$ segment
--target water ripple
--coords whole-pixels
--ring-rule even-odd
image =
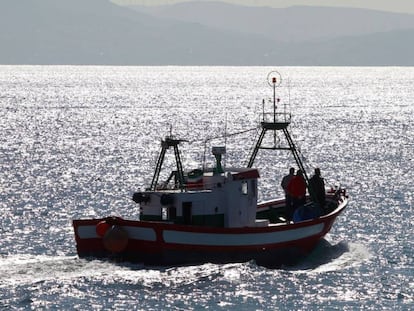
[[[200,165],[204,155],[204,137],[216,137],[256,127],[263,97],[267,103],[272,94],[265,81],[268,72],[275,68],[259,67],[89,67],[53,66],[0,66],[0,220],[0,308],[7,310],[47,309],[190,310],[202,309],[273,310],[356,310],[409,310],[414,302],[413,206],[414,136],[414,68],[352,68],[284,67],[279,69],[289,83],[277,90],[283,104],[289,100],[294,116],[292,133],[310,168],[320,166],[328,184],[340,182],[348,188],[351,200],[348,208],[334,226],[330,234],[307,259],[298,266],[272,270],[257,266],[254,262],[226,265],[207,265],[172,268],[149,268],[144,266],[80,260],[76,256],[71,219],[115,215],[134,219],[139,211],[130,198],[132,192],[148,185],[158,153],[158,141],[170,132],[193,143],[183,145],[183,161],[187,168]],[[265,199],[281,193],[279,181],[293,161],[288,155],[262,152],[255,163],[261,168],[260,197]],[[227,139],[226,165],[244,165],[253,144],[255,131]],[[224,139],[214,139],[212,144],[223,145]],[[174,159],[167,157],[167,165]]]

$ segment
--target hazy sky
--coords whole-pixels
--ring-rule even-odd
[[[313,5],[318,6],[347,7],[364,8],[382,10],[387,11],[409,13],[414,14],[414,0],[209,0],[212,1],[220,1],[239,4],[250,5],[280,7],[285,7],[295,5]],[[205,0],[112,0],[113,2],[123,4],[142,4],[146,5],[169,4],[181,2],[186,2],[207,1]]]

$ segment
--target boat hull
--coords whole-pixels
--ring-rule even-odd
[[[327,215],[311,220],[295,223],[270,224],[262,227],[230,228],[217,228],[171,224],[163,222],[137,221],[112,217],[101,219],[73,220],[78,256],[83,257],[107,258],[119,261],[126,261],[142,263],[149,265],[177,265],[196,264],[209,262],[216,263],[242,262],[254,260],[260,265],[272,267],[284,264],[295,264],[315,248],[317,244],[330,230],[336,218],[346,206],[347,201],[343,200],[336,209]],[[110,236],[113,229],[124,232],[121,238]],[[98,226],[103,223],[108,226],[108,230],[103,234],[99,231]]]

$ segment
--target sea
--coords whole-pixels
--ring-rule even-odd
[[[69,66],[0,66],[0,310],[414,310],[414,67],[187,67],[173,66],[151,67]],[[275,111],[291,115],[291,132],[310,174],[319,166],[327,186],[346,188],[350,203],[330,232],[310,255],[298,264],[272,269],[259,266],[254,262],[165,267],[77,258],[72,219],[116,216],[138,220],[140,207],[131,200],[133,192],[148,187],[151,182],[162,139],[169,136],[184,140],[180,145],[184,169],[213,165],[212,146],[225,146],[224,166],[246,166],[259,132],[264,113],[273,112],[273,98],[277,99]],[[254,165],[260,170],[259,200],[282,196],[280,181],[294,163],[293,157],[284,151],[260,150]],[[161,177],[166,177],[173,168],[174,153],[169,149]],[[284,138],[277,134],[264,139],[267,146],[284,146]],[[268,79],[277,75],[277,85],[274,89]]]

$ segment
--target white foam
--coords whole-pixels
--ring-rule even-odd
[[[312,270],[311,269],[311,273],[322,273],[326,272],[342,270],[359,265],[367,260],[372,256],[368,249],[365,245],[356,243],[348,243],[347,245],[349,250],[345,252],[341,255],[331,261],[321,265]]]

